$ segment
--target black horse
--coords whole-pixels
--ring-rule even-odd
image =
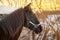
[[[0,40],[18,40],[18,38],[22,30],[23,26],[24,26],[30,29],[31,30],[32,30],[36,33],[40,33],[42,31],[42,27],[39,23],[37,19],[33,13],[30,7],[30,4],[25,7],[23,8],[20,8],[9,14],[4,17],[0,20]],[[39,24],[39,25],[38,26],[38,24]]]

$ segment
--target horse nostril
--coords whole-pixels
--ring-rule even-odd
[[[40,24],[37,28],[36,27],[34,31],[36,32],[34,33],[38,33],[36,34],[40,33],[42,30],[42,26]]]
[[[40,24],[39,27],[38,26],[40,33],[42,30],[42,26]]]

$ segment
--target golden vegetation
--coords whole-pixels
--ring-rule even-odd
[[[58,0],[0,0],[0,5],[10,6],[19,8],[22,7],[26,6],[27,4],[32,3],[31,7],[32,5],[32,9],[36,10],[36,11],[41,9],[42,10],[51,10],[49,11],[54,10],[60,10],[60,1]]]

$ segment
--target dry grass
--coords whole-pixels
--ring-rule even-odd
[[[47,17],[48,15],[52,15],[52,14],[48,14],[48,15],[46,14],[44,15],[43,13],[42,15],[41,14],[35,14],[38,19],[40,21],[39,18],[43,19],[42,21],[44,23],[42,24],[43,30],[41,33],[38,34],[35,34],[34,32],[26,28],[24,29],[23,27],[23,32],[21,33],[22,36],[19,37],[19,40],[60,40],[60,25],[58,26],[58,24],[60,24],[60,17],[59,17],[55,20],[55,22],[50,22],[49,24],[46,20]],[[23,35],[23,32],[28,32],[26,34],[24,33],[25,35]],[[44,17],[42,18],[42,17]],[[56,14],[57,15],[57,14]],[[41,16],[40,16],[41,15]],[[44,18],[44,19],[43,18]],[[59,23],[58,22],[59,22]]]

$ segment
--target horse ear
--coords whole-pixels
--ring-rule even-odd
[[[31,3],[28,4],[28,5],[23,8],[26,10],[31,10]]]

